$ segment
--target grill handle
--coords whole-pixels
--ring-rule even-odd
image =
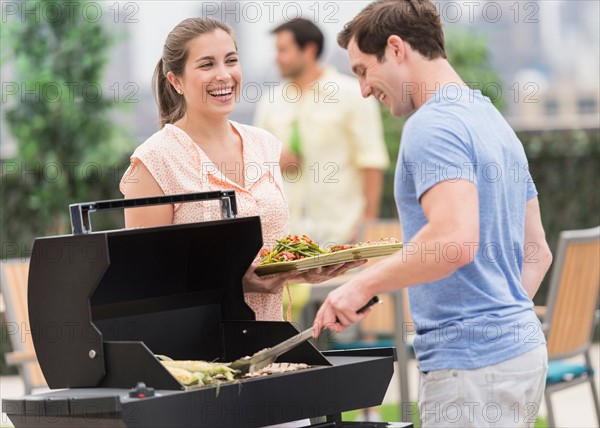
[[[214,200],[221,200],[223,218],[235,218],[237,215],[237,207],[235,191],[231,190],[225,191],[217,191],[170,195],[143,198],[125,199],[117,199],[93,202],[79,203],[69,205],[72,233],[74,235],[89,234],[92,230],[90,218],[90,213],[94,212],[158,205],[201,201]]]

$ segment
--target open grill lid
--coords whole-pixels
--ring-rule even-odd
[[[224,324],[236,320],[255,320],[254,313],[245,303],[242,287],[242,277],[262,246],[262,236],[259,216],[198,223],[89,233],[89,220],[83,233],[36,239],[31,259],[28,294],[29,316],[36,353],[49,388],[87,387],[130,387],[140,381],[146,381],[156,388],[183,389],[156,359],[153,354],[167,355],[175,359],[211,360],[242,357],[245,352],[255,352],[254,346],[264,346],[265,341],[253,338],[251,346],[239,347],[243,340],[232,340],[224,334],[233,328]],[[88,208],[103,204],[113,210],[119,201],[80,204]],[[282,341],[295,333],[293,326],[291,330],[274,335]],[[139,201],[125,200],[131,206],[140,206],[145,201],[155,202],[160,197]],[[214,197],[221,199],[224,192],[211,192]],[[191,194],[189,201],[198,201],[198,195]],[[321,355],[321,363],[328,364]],[[167,202],[172,203],[172,195]]]

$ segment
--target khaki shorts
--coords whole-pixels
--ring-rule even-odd
[[[421,374],[420,381],[418,409],[420,413],[422,428],[441,427],[533,427],[543,395],[548,367],[546,345],[540,345],[532,350],[515,358],[494,365],[472,370],[439,370]]]

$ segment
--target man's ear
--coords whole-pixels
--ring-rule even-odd
[[[386,50],[389,50],[393,59],[394,59],[398,62],[404,62],[406,55],[406,49],[405,42],[399,36],[395,35],[388,36]]]
[[[318,47],[316,43],[315,43],[309,42],[311,43],[307,43],[304,47],[303,52],[308,54],[310,58],[314,58],[315,62],[317,59]]]

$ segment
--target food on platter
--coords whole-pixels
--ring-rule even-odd
[[[335,252],[342,251],[355,248],[375,246],[379,245],[398,244],[401,242],[395,238],[381,238],[381,239],[374,241],[369,240],[369,241],[360,242],[355,244],[346,244],[335,246],[330,247],[329,250],[331,252]]]
[[[402,243],[394,238],[384,238],[374,241],[368,241],[351,244],[336,245],[328,248],[322,248],[313,240],[305,235],[290,235],[278,240],[276,245],[272,250],[264,248],[260,253],[260,263],[255,272],[259,275],[264,275],[295,270],[307,269],[388,255],[392,254],[402,248]]]
[[[303,259],[303,258],[317,256],[322,254],[326,254],[330,251],[321,249],[313,240],[305,235],[300,236],[296,235],[288,235],[288,236],[277,241],[277,245],[271,250],[265,249],[261,250],[260,256],[262,265],[271,263],[284,262]]]

